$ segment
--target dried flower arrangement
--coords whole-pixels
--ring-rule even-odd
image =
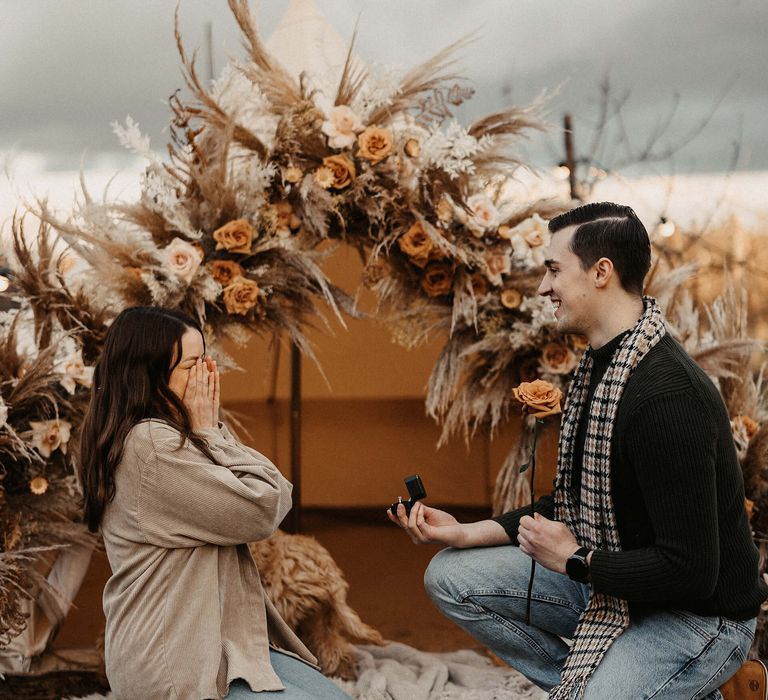
[[[321,267],[324,243],[341,242],[354,246],[366,262],[363,282],[375,291],[400,343],[415,347],[431,333],[442,332],[447,340],[428,384],[427,411],[443,424],[443,440],[457,431],[467,439],[481,426],[493,429],[509,416],[515,385],[539,376],[563,391],[585,345],[583,338],[557,334],[550,302],[536,295],[548,236],[547,221],[568,203],[516,201],[505,196],[504,184],[521,164],[512,149],[529,130],[541,128],[533,108],[500,111],[465,128],[450,119],[450,107],[471,96],[450,70],[461,41],[403,75],[355,67],[350,53],[335,95],[325,95],[307,74],[295,81],[265,49],[244,0],[228,0],[246,41],[247,57],[228,66],[209,89],[202,83],[176,29],[177,42],[192,101],[174,95],[168,161],[157,155],[131,119],[114,127],[121,143],[147,159],[138,202],[95,201],[84,186],[74,214],[63,221],[41,201],[34,210],[41,222],[35,254],[26,244],[21,219],[14,223],[15,254],[22,305],[0,322],[0,452],[4,550],[0,557],[0,641],[20,631],[15,604],[23,576],[32,576],[35,548],[85,536],[77,521],[73,455],[93,365],[110,318],[126,305],[151,304],[178,308],[196,316],[225,368],[228,360],[217,346],[224,336],[244,345],[252,334],[280,332],[312,357],[304,329],[323,301],[337,314],[356,313],[351,298],[328,281]],[[768,488],[761,487],[765,454],[764,409],[746,359],[754,346],[732,312],[735,299],[728,296],[711,310],[706,334],[691,300],[678,294],[685,274],[655,271],[650,290],[667,307],[676,335],[711,374],[720,377],[742,450],[750,497],[768,532]],[[510,469],[522,460],[514,449],[497,483],[494,508],[498,511],[530,496]],[[22,351],[17,331],[23,327],[31,338]],[[66,254],[53,255],[60,239],[68,245]]]

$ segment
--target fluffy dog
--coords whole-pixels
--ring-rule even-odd
[[[381,634],[364,623],[346,601],[348,586],[341,571],[329,553],[315,538],[301,535],[289,535],[279,530],[267,540],[249,543],[249,547],[258,568],[264,589],[283,618],[316,657],[321,668],[326,675],[352,680],[356,678],[356,653],[350,642],[384,644]]]

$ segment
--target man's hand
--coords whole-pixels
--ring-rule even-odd
[[[544,567],[558,573],[564,574],[567,560],[580,546],[566,525],[560,522],[547,519],[537,512],[533,518],[529,516],[522,516],[518,531],[518,540],[521,550],[527,554]]]
[[[446,512],[426,506],[418,500],[411,509],[410,516],[406,516],[405,506],[401,503],[397,508],[397,516],[393,516],[388,508],[387,513],[390,520],[404,529],[415,544],[437,543],[455,547],[463,547],[463,526],[452,516]]]

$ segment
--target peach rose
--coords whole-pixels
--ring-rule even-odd
[[[500,295],[501,305],[508,309],[516,309],[521,305],[523,298],[521,294],[518,290],[511,288],[503,289]]]
[[[393,145],[392,133],[389,129],[377,127],[367,127],[358,137],[358,157],[369,160],[372,164],[376,164],[385,158],[391,153]]]
[[[578,360],[575,354],[565,345],[553,342],[545,345],[543,349],[540,364],[542,371],[554,374],[568,374],[577,366]]]
[[[513,397],[523,405],[525,411],[537,418],[542,418],[560,413],[561,409],[562,392],[550,383],[540,379],[536,379],[532,382],[524,382],[512,390]]]
[[[430,297],[436,297],[445,295],[451,292],[453,284],[453,270],[451,265],[446,263],[431,263],[427,266],[422,278],[421,285],[422,290]]]
[[[354,164],[349,158],[343,155],[335,155],[323,158],[323,164],[315,173],[315,177],[321,187],[326,188],[343,189],[349,186],[356,176],[356,172]]]
[[[61,419],[51,419],[43,421],[30,421],[30,426],[32,429],[32,444],[44,458],[48,458],[55,450],[59,449],[62,453],[66,454],[70,437],[71,427],[71,423]]]
[[[226,287],[231,284],[232,280],[243,275],[243,268],[237,262],[229,260],[215,260],[211,262],[209,267],[211,275],[215,281],[219,283],[222,287]]]
[[[362,124],[360,119],[356,113],[347,105],[338,105],[333,107],[330,113],[329,119],[323,122],[321,128],[322,132],[328,136],[328,143],[331,148],[339,149],[348,148],[354,144],[356,135],[362,128]]]
[[[419,141],[414,138],[410,138],[406,143],[404,147],[404,151],[409,157],[416,158],[420,155],[421,150]]]
[[[233,279],[229,285],[223,291],[223,297],[226,309],[228,313],[233,314],[245,315],[257,304],[260,292],[258,285],[252,280],[241,276]]]
[[[434,243],[424,229],[421,221],[416,221],[398,240],[398,245],[401,251],[407,255],[413,264],[423,269],[427,264],[434,247]]]
[[[213,234],[213,238],[217,241],[216,250],[226,250],[233,253],[242,253],[246,254],[251,252],[251,246],[256,233],[252,225],[246,219],[237,219],[229,222],[217,229]]]
[[[189,284],[197,271],[203,259],[203,254],[199,248],[182,239],[177,237],[172,240],[170,244],[165,247],[162,252],[165,264],[174,274],[188,284]]]
[[[29,487],[31,492],[35,495],[43,495],[48,490],[49,482],[45,477],[41,476],[37,476],[30,480]]]

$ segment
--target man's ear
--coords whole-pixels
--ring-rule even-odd
[[[614,273],[614,267],[613,263],[610,259],[603,257],[596,262],[593,267],[593,277],[596,288],[603,288],[607,286]]]

